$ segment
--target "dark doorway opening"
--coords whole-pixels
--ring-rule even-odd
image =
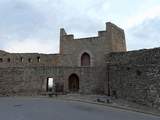
[[[64,87],[63,83],[57,83],[55,84],[56,88],[55,86],[55,92],[63,93],[64,91]]]
[[[70,75],[68,82],[69,82],[68,86],[69,84],[69,91],[72,92],[78,92],[79,90],[79,79],[77,75],[76,74],[71,74],[73,75]]]

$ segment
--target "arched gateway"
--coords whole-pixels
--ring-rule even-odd
[[[79,90],[79,79],[77,75],[76,74],[72,74],[69,76],[68,83],[68,87],[70,92],[78,92]]]

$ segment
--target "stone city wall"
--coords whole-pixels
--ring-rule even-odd
[[[154,107],[160,109],[160,48],[154,48],[156,49],[143,50],[126,52],[116,53],[112,53],[106,56],[106,60],[108,65],[109,77],[109,83],[110,87],[111,95],[116,97],[125,99],[136,102],[142,104]]]
[[[79,80],[79,84],[80,90],[79,88],[79,93],[86,94],[92,94],[103,93],[104,91],[104,84],[106,77],[104,72],[103,74],[103,72],[105,68],[89,67],[65,67],[45,66],[41,66],[33,67],[27,66],[29,67],[24,66],[26,67],[10,67],[0,68],[0,95],[3,96],[22,95],[40,95],[46,92],[47,80],[47,78],[53,78],[56,83],[63,86],[63,91],[65,92],[69,92],[68,87],[68,80],[70,75],[75,74],[78,76]]]

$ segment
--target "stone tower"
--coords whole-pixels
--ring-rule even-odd
[[[111,52],[115,52],[126,51],[126,46],[125,39],[124,30],[113,24],[109,22],[107,22],[106,25],[106,30],[102,31],[98,31],[98,36],[85,38],[74,39],[74,35],[73,34],[69,34],[69,36],[62,27],[62,29],[60,29],[60,54],[68,56],[68,59],[66,57],[62,59],[66,61],[65,62],[63,65],[63,66],[67,65],[68,66],[80,66],[80,63],[81,57],[83,53],[87,53],[90,56],[91,60],[91,66],[103,66],[105,62],[105,60],[104,55],[109,53]],[[68,60],[69,58],[69,61],[66,60]]]

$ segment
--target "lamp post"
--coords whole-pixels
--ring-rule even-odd
[[[107,85],[108,91],[107,89],[108,95],[109,97],[110,95],[110,64],[111,63],[107,62]]]

